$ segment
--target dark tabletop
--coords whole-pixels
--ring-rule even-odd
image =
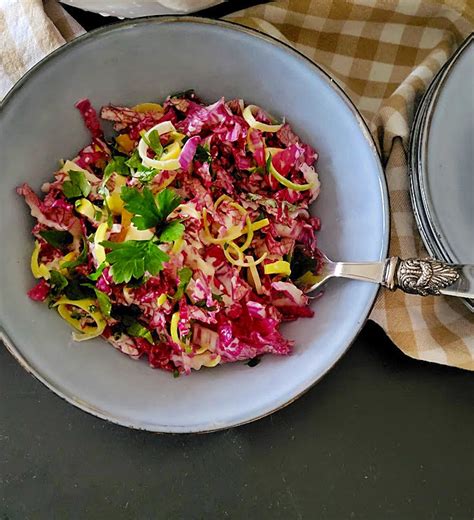
[[[156,435],[115,426],[75,409],[28,375],[5,349],[0,347],[0,519],[226,519],[437,519],[474,520],[474,376],[465,371],[412,360],[402,355],[377,325],[369,322],[344,358],[319,384],[290,406],[256,423],[208,435]],[[88,30],[112,20],[67,8]],[[205,13],[216,17],[227,13],[233,1]]]

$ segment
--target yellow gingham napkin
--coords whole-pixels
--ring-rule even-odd
[[[390,254],[406,258],[427,256],[416,228],[409,198],[406,149],[415,106],[436,72],[474,28],[474,10],[472,0],[448,0],[442,1],[416,0],[283,0],[251,8],[232,15],[229,19],[268,33],[292,45],[324,68],[338,81],[366,119],[379,147],[385,166],[391,204],[391,237]],[[474,316],[455,298],[433,297],[425,298],[382,290],[370,318],[380,324],[398,347],[409,356],[419,359],[474,370]],[[30,67],[45,54],[81,32],[81,28],[52,0],[47,1],[43,12],[40,0],[0,0],[0,34],[7,34],[6,43],[0,51],[0,96]],[[29,14],[22,21],[14,14],[18,11]],[[27,33],[23,25],[30,26]],[[33,39],[24,36],[33,34]]]

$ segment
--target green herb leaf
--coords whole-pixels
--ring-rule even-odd
[[[85,240],[83,240],[83,248],[81,252],[78,257],[74,260],[64,262],[59,266],[62,268],[72,269],[80,265],[84,264],[87,260],[87,255],[88,249]]]
[[[65,249],[68,245],[72,243],[73,239],[72,235],[68,231],[50,230],[39,231],[40,236],[47,242],[54,247],[60,249]]]
[[[103,315],[110,318],[112,308],[112,304],[109,296],[105,293],[96,288],[93,284],[87,283],[83,283],[82,286],[90,288],[94,290],[97,301],[98,301],[99,307]]]
[[[148,229],[156,226],[161,220],[160,213],[152,193],[149,189],[145,187],[142,192],[136,189],[124,186],[121,191],[121,197],[125,204],[125,209],[134,214],[135,215],[132,219],[133,224],[140,230]]]
[[[301,277],[307,273],[312,274],[314,277],[318,271],[319,263],[317,257],[313,256],[311,252],[302,247],[294,247],[294,249],[290,264],[291,268],[291,274],[290,278],[293,280],[296,280]]]
[[[163,152],[163,147],[160,140],[160,136],[157,130],[154,130],[149,133],[147,141],[148,146],[155,152],[155,158],[158,159],[160,158]]]
[[[91,185],[85,176],[84,172],[80,171],[69,170],[69,181],[65,181],[62,186],[63,192],[67,198],[77,198],[82,196],[87,197],[90,193],[91,189]]]
[[[70,181],[64,181],[62,186],[62,190],[65,196],[69,199],[78,198],[82,196],[82,193],[79,187],[75,185]]]
[[[145,169],[138,171],[132,176],[137,179],[143,184],[148,183],[154,179],[158,172],[158,170],[152,169]]]
[[[107,205],[106,201],[106,197],[108,197],[110,193],[105,183],[109,180],[104,176],[103,180],[100,186],[98,187],[97,192],[104,200],[104,207],[110,212]]]
[[[103,315],[107,317],[110,317],[111,310],[112,306],[111,301],[108,295],[105,293],[97,289],[95,289],[96,296],[99,304],[100,309]]]
[[[140,182],[145,183],[149,182],[156,176],[158,172],[157,170],[148,168],[143,165],[140,157],[137,150],[135,150],[129,159],[125,163],[128,167],[134,170],[133,177],[137,178]]]
[[[188,89],[188,90],[176,92],[176,93],[170,95],[169,97],[172,98],[185,98],[194,97],[195,92],[194,89]]]
[[[125,163],[129,168],[133,168],[135,170],[139,170],[143,165],[141,159],[139,155],[138,150],[135,150],[128,160],[125,161]]]
[[[161,221],[164,221],[169,215],[181,202],[180,198],[172,189],[166,188],[158,193],[156,197],[156,205],[157,203],[159,217]]]
[[[272,157],[270,153],[266,161],[266,172],[269,173],[270,173],[270,167],[272,163]]]
[[[193,273],[192,269],[188,267],[184,267],[178,271],[179,283],[175,294],[173,298],[177,300],[181,299],[192,277]]]
[[[196,302],[194,304],[196,307],[203,308],[211,312],[218,310],[216,306],[208,306],[206,300],[201,300]]]
[[[91,189],[91,185],[82,171],[78,171],[70,170],[69,175],[71,182],[79,187],[83,196],[86,197],[90,194]]]
[[[116,331],[118,330],[122,332],[125,330],[124,326],[127,327],[137,320],[141,314],[141,310],[137,305],[133,304],[129,305],[124,305],[116,304],[112,306],[111,316],[119,322],[113,326],[113,330]]]
[[[212,293],[212,295],[213,299],[220,303],[224,302],[223,301],[223,296],[220,294]]]
[[[107,165],[104,170],[104,179],[106,176],[107,181],[114,172],[123,176],[130,176],[130,171],[127,165],[127,157],[118,155],[113,157]]]
[[[68,299],[73,300],[79,300],[87,298],[94,298],[94,292],[91,288],[86,286],[84,282],[87,278],[76,278],[69,281],[68,285],[64,289],[64,294]]]
[[[101,263],[95,272],[88,275],[88,278],[93,281],[97,281],[100,277],[106,266],[106,263],[104,262],[102,263]]]
[[[159,237],[160,241],[165,242],[173,242],[181,237],[184,232],[185,228],[183,224],[177,221],[173,221],[166,225],[161,233]]]
[[[127,329],[127,334],[128,334],[133,337],[140,337],[145,339],[153,345],[154,341],[150,331],[145,327],[138,322],[139,321],[134,321]]]
[[[246,363],[249,367],[254,367],[258,365],[261,361],[261,358],[257,357],[255,357],[251,359]]]
[[[52,287],[52,292],[54,296],[58,296],[68,284],[68,279],[57,270],[50,270],[50,278],[49,282]]]
[[[211,162],[211,158],[209,150],[203,146],[199,145],[198,144],[194,158],[196,160],[202,163],[209,163]]]
[[[129,240],[129,241],[118,243],[107,241],[100,243],[105,247],[112,250],[106,255],[106,259],[112,267],[111,272],[116,283],[128,283],[132,278],[139,278],[147,272],[154,276],[163,269],[163,263],[169,260],[169,256],[165,253],[151,240],[145,241],[137,241]]]
[[[145,187],[141,192],[137,189],[125,186],[121,189],[121,197],[125,204],[127,210],[135,215],[132,219],[133,224],[140,230],[150,229],[149,228],[162,226],[170,213],[180,204],[181,200],[179,196],[171,189],[164,189],[154,197],[151,191]],[[172,233],[177,234],[178,228],[174,227]]]

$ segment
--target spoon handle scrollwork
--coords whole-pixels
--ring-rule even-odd
[[[382,284],[392,290],[399,289],[407,293],[424,296],[441,294],[442,290],[447,288],[453,284],[459,279],[460,275],[459,271],[456,266],[431,259],[418,259],[414,258],[403,260],[397,257],[391,257],[386,263]]]

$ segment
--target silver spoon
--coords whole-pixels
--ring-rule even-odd
[[[393,290],[398,288],[407,293],[425,296],[430,295],[446,295],[474,299],[474,265],[468,265],[450,264],[431,259],[418,259],[414,258],[403,260],[397,257],[392,257],[380,262],[334,262],[322,254],[322,264],[317,275],[307,272],[294,282],[306,293],[311,293],[321,288],[330,278],[339,277],[371,282],[376,283]]]

